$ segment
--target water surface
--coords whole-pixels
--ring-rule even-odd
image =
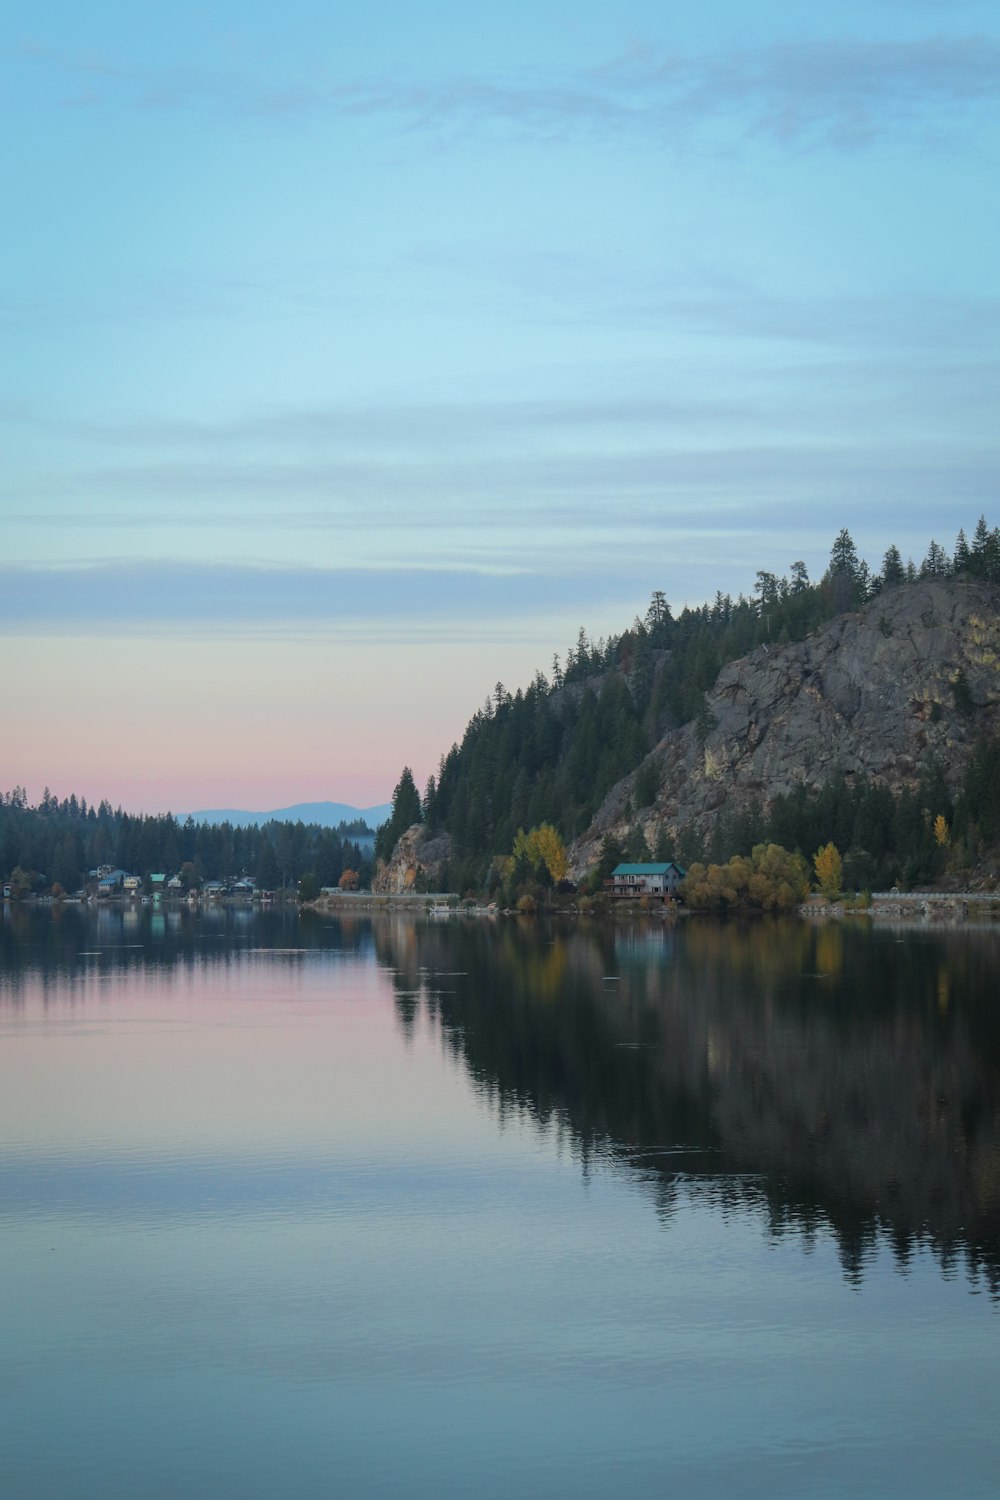
[[[827,1496],[996,1496],[1000,1462],[1000,1020],[996,934],[780,925],[649,927],[375,918],[343,921],[241,911],[7,910],[0,931],[0,1471],[4,1496]]]

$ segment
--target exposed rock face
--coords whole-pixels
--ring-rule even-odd
[[[414,824],[399,839],[388,863],[380,862],[372,883],[372,890],[378,894],[401,894],[418,887],[430,891],[442,890],[442,875],[450,854],[450,837],[444,832],[429,837],[423,824]]]
[[[866,775],[896,788],[916,781],[924,764],[936,758],[953,784],[959,783],[975,738],[1000,729],[1000,591],[988,585],[950,580],[928,580],[886,592],[855,614],[840,617],[802,643],[759,650],[723,668],[707,700],[716,725],[701,743],[693,724],[669,733],[651,753],[661,782],[655,805],[635,815],[630,809],[635,773],[613,787],[590,828],[572,849],[574,874],[581,874],[595,863],[602,837],[610,831],[621,836],[638,821],[652,844],[660,826],[676,829],[691,824],[704,833],[723,810],[735,811],[756,800],[765,804],[798,785],[819,786],[837,772]],[[972,701],[962,713],[954,685],[961,669]]]

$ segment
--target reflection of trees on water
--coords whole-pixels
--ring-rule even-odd
[[[181,903],[145,907],[111,903],[104,905],[7,906],[0,914],[0,1005],[18,1001],[28,980],[45,995],[64,999],[88,983],[95,973],[125,976],[143,971],[223,967],[256,949],[271,950],[274,961],[294,967],[312,953],[334,951],[360,956],[373,952],[371,922],[355,917],[329,917],[282,907],[267,909],[225,904],[194,910]]]
[[[405,1038],[428,1022],[500,1114],[517,1110],[565,1134],[586,1167],[598,1155],[626,1162],[650,1188],[664,1216],[685,1193],[764,1214],[776,1235],[792,1231],[806,1239],[832,1225],[847,1274],[857,1278],[882,1236],[892,1244],[901,1269],[920,1246],[931,1246],[946,1269],[961,1257],[1000,1294],[1000,1008],[994,994],[1000,963],[1000,932],[896,931],[850,924],[757,923],[746,927],[694,921],[676,926],[415,921],[408,918],[338,917],[222,906],[205,910],[112,907],[7,908],[0,922],[0,1006],[20,1003],[29,984],[47,1000],[83,1000],[97,977],[137,978],[148,970],[192,971],[251,961],[251,950],[270,949],[273,962],[294,968],[320,953],[382,962],[392,976],[398,1025]]]
[[[793,1231],[808,1240],[828,1224],[836,1234],[846,1275],[858,1279],[881,1238],[889,1240],[901,1270],[920,1246],[930,1246],[946,1271],[960,1257],[1000,1295],[1000,1011],[994,997],[1000,957],[1000,934],[987,931],[899,933],[851,925],[689,923],[680,928],[551,927],[508,922],[497,924],[375,924],[378,957],[393,969],[400,1026],[411,1035],[421,1008],[488,1098],[569,1131],[585,1164],[598,1152],[624,1159],[651,1184],[663,1214],[682,1190],[732,1206],[754,1204],[777,1234]]]

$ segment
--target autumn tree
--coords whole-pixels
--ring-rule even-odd
[[[737,855],[724,864],[693,862],[681,890],[686,904],[696,910],[754,909],[768,911],[791,911],[805,898],[809,887],[808,867],[802,856],[772,843],[755,845],[749,857]]]
[[[551,824],[544,823],[528,832],[519,829],[514,842],[512,857],[515,861],[523,858],[533,867],[543,866],[553,884],[565,879],[568,873],[569,865],[566,849],[558,832]]]
[[[830,901],[836,901],[841,894],[842,860],[838,848],[830,841],[815,853],[813,861],[818,886],[823,895]]]

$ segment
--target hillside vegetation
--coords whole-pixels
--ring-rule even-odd
[[[1000,571],[1000,532],[981,517],[970,542],[960,531],[952,555],[934,541],[919,567],[890,546],[877,572],[861,559],[847,530],[837,535],[824,576],[814,583],[800,561],[784,576],[760,570],[751,596],[717,593],[712,603],[674,615],[662,591],[653,592],[646,615],[617,637],[593,642],[583,629],[563,660],[512,694],[500,682],[431,778],[421,800],[405,772],[407,806],[417,810],[428,837],[447,836],[449,885],[480,890],[495,878],[496,858],[511,855],[518,830],[551,824],[573,848],[576,876],[595,867],[606,839],[635,859],[649,853],[685,859],[749,854],[756,843],[771,840],[777,818],[785,847],[810,853],[850,820],[879,826],[859,847],[872,857],[866,872],[876,879],[906,870],[911,878],[923,878],[942,864],[941,848],[924,827],[927,793],[950,830],[964,820],[966,854],[984,842],[962,779],[976,754],[981,765],[991,752],[976,740],[989,727],[996,694],[972,685],[960,661],[944,701],[926,697],[924,681],[908,684],[931,725],[946,714],[959,728],[957,751],[944,766],[935,761],[935,743],[947,747],[945,735],[926,734],[922,751],[889,773],[865,770],[864,759],[792,780],[769,776],[766,764],[734,808],[727,808],[727,772],[710,758],[719,752],[720,682],[738,688],[742,677],[787,659],[788,650],[859,614],[879,629],[886,672],[904,642],[891,634],[920,588],[969,585],[994,627]],[[685,798],[684,787],[714,780],[711,794],[696,805]],[[670,753],[676,758],[676,785],[665,784]],[[394,819],[393,840],[416,819]],[[392,847],[387,827],[378,853],[386,859]],[[943,616],[932,628],[948,630]]]

